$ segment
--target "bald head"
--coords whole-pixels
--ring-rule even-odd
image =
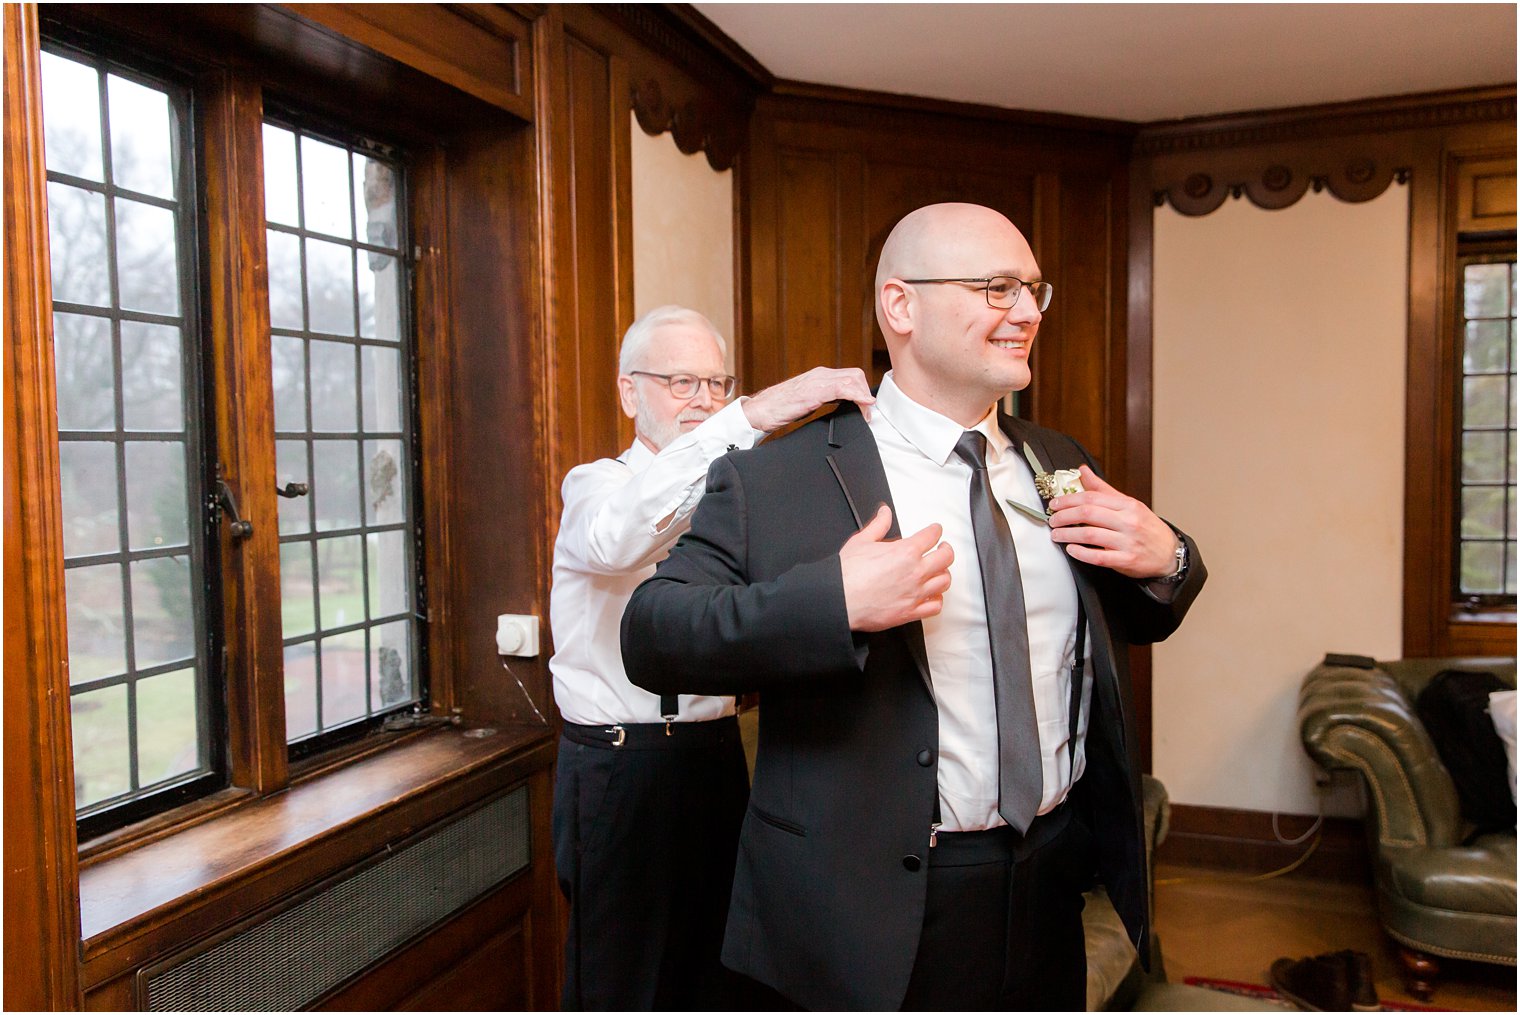
[[[1004,215],[988,207],[967,203],[940,203],[916,209],[902,218],[889,235],[882,249],[875,277],[875,292],[880,295],[882,285],[889,279],[979,275],[1011,270],[1009,265],[985,265],[972,262],[990,249],[1013,247],[1033,260],[1029,246],[1022,234]],[[891,332],[883,318],[880,298],[876,302],[876,315],[884,334],[890,337]]]

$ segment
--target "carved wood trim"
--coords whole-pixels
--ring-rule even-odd
[[[1136,139],[1135,154],[1140,158],[1363,134],[1381,134],[1485,122],[1514,121],[1516,113],[1515,88],[1511,86],[1482,89],[1470,89],[1275,110],[1192,118],[1142,127]]]
[[[1420,135],[1471,125],[1514,122],[1515,94],[1513,87],[1471,90],[1198,119],[1143,128],[1135,140],[1135,162],[1148,166],[1152,203],[1158,207],[1168,203],[1180,213],[1191,216],[1209,214],[1231,198],[1247,198],[1257,207],[1272,210],[1289,207],[1308,193],[1326,191],[1346,202],[1364,202],[1378,197],[1394,182],[1409,183]]]
[[[55,400],[37,5],[5,4],[3,14],[4,82],[4,374],[6,391],[4,421],[5,586],[4,783],[7,817],[4,823],[4,997],[10,1008],[41,1010],[77,1009],[82,1005],[78,959],[77,854],[69,707],[61,515]]]
[[[678,105],[668,100],[658,80],[648,77],[632,83],[630,90],[632,107],[640,126],[647,134],[655,137],[669,130],[679,150],[688,156],[702,150],[714,170],[721,172],[733,166],[743,139],[743,122],[699,100],[688,100]]]
[[[1220,176],[1200,170],[1153,193],[1153,204],[1158,207],[1169,202],[1180,213],[1191,216],[1202,216],[1217,210],[1227,198],[1247,197],[1255,206],[1268,210],[1282,209],[1292,205],[1312,189],[1316,194],[1327,189],[1340,200],[1350,203],[1364,202],[1379,197],[1392,182],[1408,183],[1411,168],[1407,165],[1395,166],[1370,155],[1355,155],[1331,164],[1301,163],[1296,167],[1275,160],[1250,176],[1239,174]]]

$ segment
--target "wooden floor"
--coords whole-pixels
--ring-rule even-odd
[[[1372,957],[1379,998],[1385,1002],[1420,1003],[1403,990],[1393,948],[1376,923],[1372,886],[1289,876],[1262,882],[1242,882],[1239,874],[1163,864],[1157,864],[1156,919],[1168,980],[1180,983],[1189,975],[1267,984],[1269,967],[1277,957],[1299,958],[1348,948],[1367,952]],[[1514,968],[1443,960],[1444,975],[1429,1006],[1446,1010],[1516,1011],[1516,972]]]

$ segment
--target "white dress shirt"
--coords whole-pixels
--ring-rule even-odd
[[[549,662],[557,706],[566,722],[593,725],[661,722],[659,696],[632,685],[625,674],[620,647],[621,618],[634,589],[649,576],[689,524],[690,517],[702,495],[709,465],[731,449],[750,449],[765,433],[751,428],[738,399],[656,454],[639,440],[616,459],[603,459],[572,468],[562,483],[563,512],[553,558],[550,618],[556,652]],[[678,721],[705,721],[735,713],[733,697],[680,695]]]
[[[965,427],[913,401],[898,388],[889,370],[880,386],[870,424],[884,465],[901,532],[905,537],[938,522],[955,555],[942,613],[923,622],[926,649],[938,712],[939,734],[938,784],[943,831],[965,831],[1005,825],[998,811],[998,757],[997,724],[983,588],[969,505],[971,469],[953,450]],[[995,408],[974,427],[987,437],[989,481],[1007,520],[1018,555],[1026,608],[1031,670],[1043,768],[1042,814],[1061,804],[1085,766],[1084,741],[1091,688],[1091,650],[1087,651],[1075,761],[1068,755],[1070,684],[1076,636],[1077,592],[1065,551],[1050,538],[1048,528],[1006,505],[1007,497],[1037,510],[1041,505],[1029,466],[997,424]]]

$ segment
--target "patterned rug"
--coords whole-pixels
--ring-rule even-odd
[[[1275,990],[1267,986],[1230,980],[1193,976],[1188,976],[1184,981],[1187,985],[1196,986],[1231,994],[1287,1004]],[[1382,1005],[1384,1011],[1430,1012],[1449,1010],[1383,1000]]]

